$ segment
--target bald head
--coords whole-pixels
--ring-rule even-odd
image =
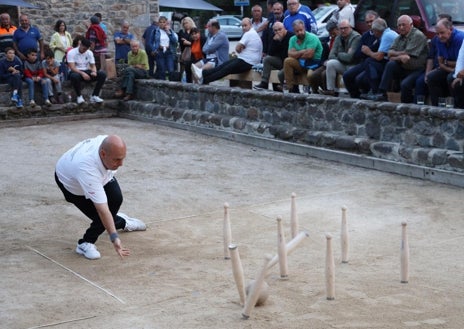
[[[111,170],[115,170],[119,167],[123,165],[123,162],[126,156],[126,145],[124,141],[119,136],[115,135],[108,135],[103,141],[100,146],[99,154],[103,164],[105,168]]]

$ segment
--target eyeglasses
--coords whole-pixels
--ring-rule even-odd
[[[296,2],[292,3],[287,3],[288,6],[292,6],[297,5],[299,4]]]

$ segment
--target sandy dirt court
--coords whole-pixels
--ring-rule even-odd
[[[463,189],[306,157],[271,151],[153,124],[121,119],[102,119],[17,128],[0,128],[2,179],[0,183],[2,212],[0,238],[0,328],[258,328],[435,328],[464,329],[464,252]],[[131,249],[131,256],[122,261],[117,256],[105,232],[96,244],[103,257],[92,262],[74,253],[77,241],[90,223],[73,205],[66,203],[54,180],[54,165],[61,154],[81,140],[101,134],[114,134],[124,137],[128,147],[127,159],[116,175],[124,193],[123,212],[144,220],[148,226],[147,232],[120,233],[123,244]],[[278,265],[271,268],[267,279],[270,295],[264,306],[254,308],[248,321],[243,319],[230,261],[224,259],[222,230],[225,201],[229,204],[233,240],[238,246],[247,283],[256,276],[262,266],[265,254],[277,254],[277,216],[282,216],[287,242],[290,235],[290,195],[296,193],[296,204],[300,228],[310,234],[288,258],[289,275],[287,280],[281,280]],[[335,263],[335,300],[327,301],[325,283],[326,232],[332,234]],[[410,250],[409,284],[400,283],[401,221],[407,221]],[[350,245],[349,264],[341,264],[340,239],[341,208],[347,206]]]

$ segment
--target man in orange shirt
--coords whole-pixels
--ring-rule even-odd
[[[16,30],[17,28],[15,26],[11,25],[9,13],[2,13],[0,16],[0,53],[5,53],[5,49],[9,47],[13,49],[13,34]]]

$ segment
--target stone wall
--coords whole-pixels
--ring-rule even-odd
[[[383,103],[315,95],[299,95],[247,90],[233,88],[206,86],[149,80],[142,80],[137,83],[137,97],[140,101],[121,103],[120,115],[133,117],[143,120],[160,120],[174,122],[185,125],[239,133],[271,139],[285,141],[347,152],[354,154],[460,173],[464,173],[464,110],[440,108],[410,104]]]

